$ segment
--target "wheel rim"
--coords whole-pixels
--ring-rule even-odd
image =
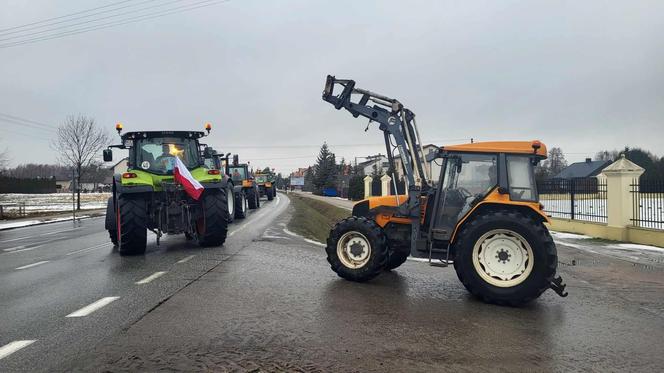
[[[234,198],[227,198],[227,204],[229,215],[233,216],[233,215],[235,211],[235,199],[233,195],[232,190],[227,190],[227,196],[230,196]]]
[[[356,269],[363,267],[367,264],[371,256],[371,246],[368,239],[362,234],[356,231],[349,231],[342,235],[337,244],[337,254],[343,265],[349,268]]]
[[[527,279],[532,272],[534,259],[533,251],[529,243],[520,235],[514,231],[503,229],[498,229],[487,232],[478,239],[473,248],[472,257],[474,269],[484,281],[494,286],[501,287],[512,287],[520,284]]]

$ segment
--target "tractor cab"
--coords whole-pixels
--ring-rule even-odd
[[[487,142],[448,146],[442,148],[432,161],[442,160],[440,178],[433,189],[427,195],[427,216],[433,217],[422,226],[431,233],[431,239],[442,241],[450,241],[459,223],[471,214],[473,210],[481,205],[488,207],[511,204],[519,209],[527,208],[538,213],[542,218],[547,219],[545,214],[540,209],[534,174],[534,168],[541,160],[546,158],[546,147],[538,141],[514,141],[512,142]]]

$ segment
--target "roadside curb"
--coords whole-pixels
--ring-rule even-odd
[[[37,222],[30,224],[20,226],[10,227],[0,227],[0,231],[4,231],[23,228],[49,224],[65,222],[74,220],[70,217],[68,218],[58,218],[51,220]],[[101,214],[96,214],[77,216],[75,220],[81,220],[93,218],[100,217],[105,215],[105,213],[99,213]]]

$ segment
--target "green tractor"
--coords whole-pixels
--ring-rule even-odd
[[[121,145],[110,145],[103,153],[103,159],[107,162],[112,161],[112,148],[126,149],[129,153],[128,168],[124,173],[114,175],[112,191],[113,195],[108,202],[105,226],[113,243],[118,247],[120,255],[138,255],[145,254],[148,229],[156,234],[158,245],[162,234],[183,234],[189,239],[196,239],[200,246],[221,246],[226,239],[229,220],[228,189],[227,178],[223,178],[220,171],[206,168],[203,160],[212,150],[198,141],[205,136],[205,132],[191,131],[149,131],[121,133],[123,125],[119,124],[115,128],[121,136]],[[211,127],[208,123],[206,129],[209,135]]]
[[[276,195],[276,177],[273,171],[268,168],[264,169],[264,170],[256,172],[255,179],[259,189],[260,197],[265,196],[268,201],[272,201]]]
[[[205,163],[208,168],[219,170],[226,181],[228,190],[227,196],[234,196],[234,198],[228,198],[229,208],[229,213],[231,220],[238,219],[243,219],[246,217],[246,213],[248,206],[248,200],[243,187],[243,180],[240,179],[234,180],[231,176],[232,171],[230,169],[231,161],[230,159],[231,153],[224,154],[220,154],[214,150],[205,158]],[[238,156],[236,153],[233,157],[233,164],[238,164]]]

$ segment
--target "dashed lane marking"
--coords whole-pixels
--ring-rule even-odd
[[[25,239],[40,237],[45,236],[72,231],[77,229],[79,228],[71,228],[73,229],[68,229],[64,230],[56,231],[49,232],[35,235],[27,236],[0,241],[0,243],[12,242]]]
[[[19,341],[14,341],[7,344],[1,347],[0,348],[0,360],[28,346],[37,340],[17,340]]]
[[[168,272],[165,271],[158,271],[147,277],[140,280],[135,283],[139,285],[140,285],[149,283],[158,278],[162,276]]]
[[[77,250],[67,253],[66,256],[68,256],[80,253],[87,252],[100,249],[111,246],[113,244],[111,243],[103,243],[105,244],[100,244],[90,247]]]
[[[50,262],[48,260],[46,261],[41,261],[34,263],[30,264],[15,268],[17,270],[21,270],[30,268],[43,264]]]
[[[195,255],[191,255],[189,256],[188,256],[176,262],[176,264],[180,264],[188,262],[190,260],[195,257]]]
[[[5,249],[6,253],[15,253],[33,250],[42,246],[44,245],[37,245],[29,247],[21,246],[15,248],[9,249]]]
[[[76,317],[83,317],[88,315],[96,311],[120,298],[118,297],[104,297],[87,306],[84,307],[66,316],[67,318]]]

